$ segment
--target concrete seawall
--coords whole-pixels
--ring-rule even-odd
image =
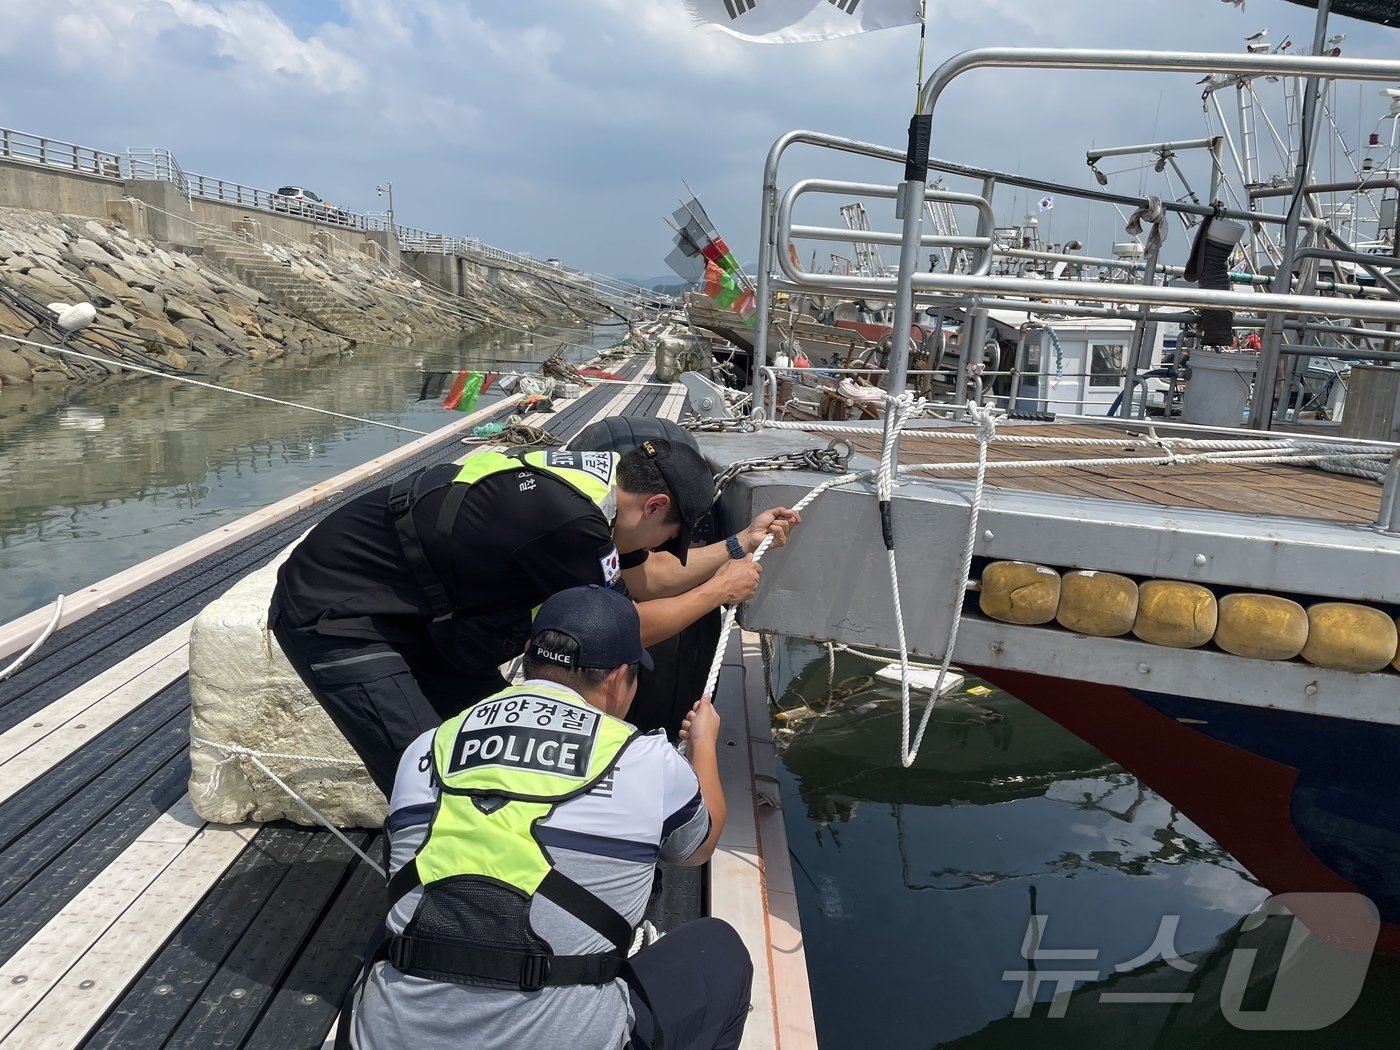
[[[124,371],[123,362],[170,372],[213,372],[230,359],[275,357],[302,350],[343,348],[358,342],[405,347],[416,335],[597,317],[604,308],[583,289],[558,286],[527,273],[506,272],[457,254],[400,255],[387,232],[353,230],[200,198],[187,200],[175,184],[156,180],[122,181],[109,174],[112,165],[95,156],[89,172],[0,159],[0,389],[20,383],[66,381]],[[51,351],[63,339],[48,304],[91,302],[98,310],[96,321],[73,336],[70,346],[92,360]],[[11,335],[42,347],[3,338]]]

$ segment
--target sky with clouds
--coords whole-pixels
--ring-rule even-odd
[[[662,218],[678,205],[687,180],[740,258],[755,258],[762,167],[778,135],[802,127],[902,149],[914,101],[919,30],[913,27],[799,45],[754,45],[693,24],[678,0],[0,0],[0,125],[116,152],[130,146],[164,146],[190,171],[266,189],[297,182],[350,211],[379,210],[375,184],[393,180],[397,221],[613,275],[661,275],[671,238]],[[944,158],[1092,185],[1083,153],[1090,146],[1202,136],[1206,130],[1195,76],[991,71],[966,75],[950,89],[935,118],[933,153]],[[1314,12],[1281,0],[1137,0],[930,0],[925,75],[955,52],[986,46],[1106,47],[1237,51],[1256,29],[1310,47]],[[1348,56],[1391,57],[1400,41],[1398,32],[1339,17],[1332,20]],[[784,168],[784,176],[898,181],[899,168],[863,168],[809,153]],[[1064,205],[1051,214],[1053,239],[1081,236],[1085,215]],[[1374,88],[1350,88],[1350,104],[1363,103],[1367,131],[1382,110]],[[1010,198],[999,203],[999,220],[1015,220],[1033,201]],[[1115,188],[1135,193],[1149,174],[1115,175]],[[836,203],[803,221],[839,225]]]

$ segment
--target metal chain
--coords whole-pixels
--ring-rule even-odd
[[[825,448],[815,448],[763,457],[757,457],[733,462],[716,476],[716,500],[733,479],[743,473],[771,470],[807,470],[830,474],[844,474],[847,470],[847,465],[855,450],[851,442],[844,439],[832,439]]]

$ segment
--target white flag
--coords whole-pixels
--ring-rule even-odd
[[[695,24],[715,27],[738,38],[761,43],[790,43],[823,40],[920,22],[920,0],[683,0]]]
[[[1048,195],[1040,199],[1039,204],[1039,210],[1042,212],[1046,212],[1053,209],[1054,205],[1054,198],[1052,195]]]

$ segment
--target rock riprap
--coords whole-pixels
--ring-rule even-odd
[[[0,340],[0,386],[107,376],[121,371],[121,362],[168,372],[208,374],[231,362],[274,358],[304,350],[346,349],[357,343],[408,346],[416,337],[474,331],[490,325],[518,328],[546,321],[583,320],[601,309],[576,292],[526,274],[500,273],[490,282],[481,266],[466,263],[463,294],[456,297],[429,285],[409,269],[394,269],[349,246],[261,242],[238,231],[199,227],[202,252],[187,255],[133,235],[119,223],[0,207],[0,333],[48,345],[59,343],[50,303],[92,302],[99,312],[95,322],[71,337],[71,348],[98,360],[90,361]]]

